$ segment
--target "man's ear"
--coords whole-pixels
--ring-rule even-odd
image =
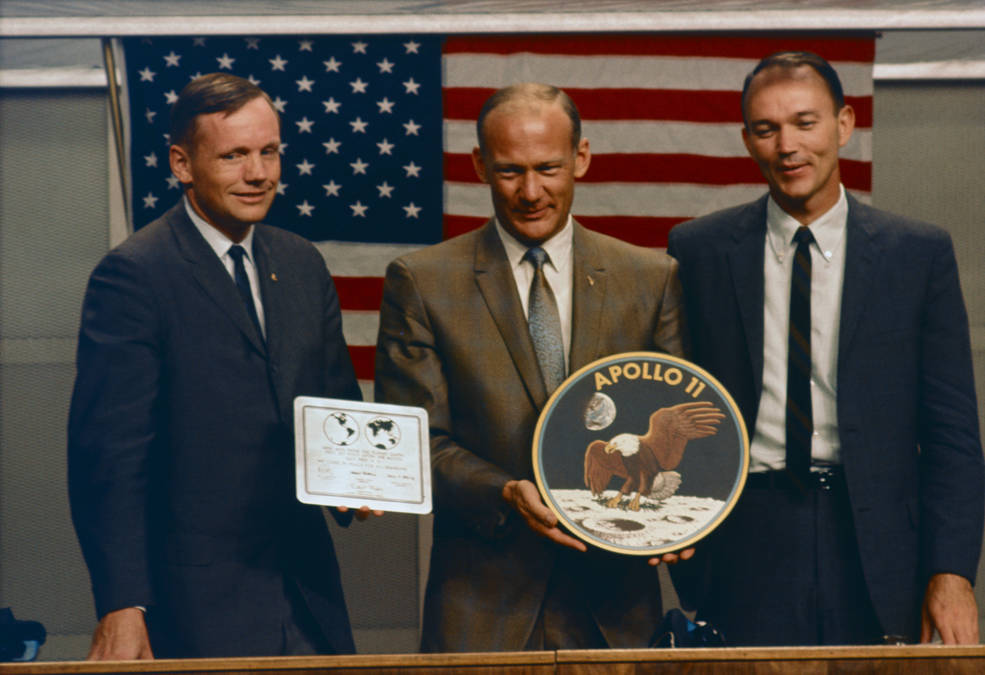
[[[839,137],[839,147],[845,147],[853,132],[855,124],[855,112],[851,105],[846,104],[838,111],[837,118]]]
[[[171,145],[169,149],[169,161],[171,170],[181,183],[186,184],[192,183],[192,173],[190,167],[191,160],[187,149],[179,145]]]
[[[489,182],[487,178],[487,168],[479,146],[475,146],[472,151],[472,158],[473,166],[480,180],[485,183]]]
[[[591,159],[590,145],[588,139],[584,137],[580,139],[575,155],[574,177],[580,179],[587,173]]]

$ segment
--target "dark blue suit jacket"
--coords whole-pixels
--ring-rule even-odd
[[[928,575],[940,572],[957,573],[974,581],[982,540],[985,487],[967,319],[950,237],[943,230],[868,207],[849,196],[846,255],[838,350],[837,408],[842,457],[865,577],[874,607],[886,634],[910,635]],[[736,399],[751,433],[754,428],[762,386],[763,346],[764,251],[767,197],[677,226],[670,234],[669,251],[679,262],[694,361],[716,376]],[[690,578],[682,564],[680,591],[685,602],[700,604],[701,581]]]
[[[306,241],[281,229],[260,225],[255,228],[254,251],[266,317],[266,345],[260,338],[229,274],[187,215],[181,202],[107,255],[92,274],[84,302],[77,359],[78,369],[69,422],[69,483],[73,519],[90,572],[98,614],[138,604],[149,607],[147,617],[155,655],[187,657],[278,653],[283,638],[281,622],[297,601],[309,609],[336,652],[354,651],[332,543],[321,510],[295,501],[292,402],[297,395],[361,397],[342,334],[338,297],[321,255]]]

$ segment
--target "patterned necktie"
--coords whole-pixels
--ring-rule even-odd
[[[534,266],[534,275],[529,292],[528,309],[528,326],[548,394],[552,393],[564,380],[565,368],[560,318],[554,295],[544,275],[543,266],[548,259],[548,254],[541,247],[532,247],[524,254],[524,260],[528,261]]]
[[[794,257],[790,302],[786,419],[786,467],[792,478],[802,487],[806,487],[811,465],[811,441],[813,433],[813,418],[811,394],[811,347],[810,343],[811,327],[811,265],[810,246],[815,240],[807,226],[801,226],[793,237],[797,245]]]
[[[234,277],[236,285],[250,317],[257,330],[258,335],[263,342],[264,335],[260,325],[252,293],[249,279],[246,272],[243,260],[246,254],[245,249],[239,245],[233,245],[228,252],[234,263]]]

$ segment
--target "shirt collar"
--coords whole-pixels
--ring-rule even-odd
[[[833,255],[845,234],[847,224],[848,204],[843,185],[839,185],[839,199],[828,211],[811,223],[809,227],[815,239],[816,245],[825,260],[830,262]],[[767,204],[767,228],[770,247],[778,260],[782,261],[786,252],[794,246],[793,236],[802,224],[787,213],[769,196]]]
[[[549,255],[550,263],[556,270],[560,271],[567,266],[566,262],[570,260],[573,243],[573,220],[570,212],[565,226],[548,240],[539,244]],[[497,231],[503,244],[512,269],[516,269],[522,264],[524,256],[529,247],[519,241],[504,228],[497,218],[495,222]]]
[[[186,212],[193,223],[206,241],[215,252],[221,260],[234,244],[226,235],[210,224],[195,211],[185,195],[183,199]],[[252,264],[253,262],[252,244],[255,228],[251,225],[244,239],[239,243],[245,250]]]

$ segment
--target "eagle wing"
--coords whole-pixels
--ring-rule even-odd
[[[589,444],[585,455],[584,470],[584,482],[593,495],[599,495],[606,489],[613,476],[628,478],[628,474],[625,467],[622,456],[619,452],[605,453],[606,441],[596,440]]]
[[[660,409],[651,415],[650,428],[644,440],[655,456],[660,467],[665,471],[674,469],[680,464],[688,440],[710,437],[718,432],[718,426],[725,417],[723,412],[708,401],[694,401]]]

